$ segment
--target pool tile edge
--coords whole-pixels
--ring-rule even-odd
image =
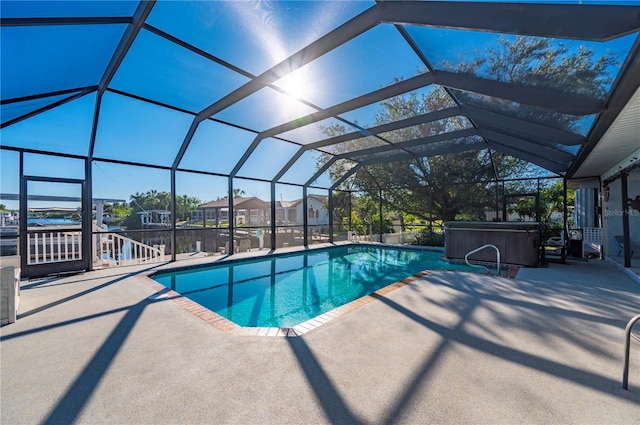
[[[134,277],[142,284],[157,292],[148,298],[154,302],[167,299],[171,300],[195,316],[208,323],[219,330],[231,335],[257,336],[264,337],[296,337],[301,336],[373,301],[388,294],[393,291],[429,274],[433,271],[426,270],[386,286],[370,294],[361,297],[346,304],[317,316],[290,328],[264,327],[243,327],[166,287],[157,282],[150,277],[153,272],[142,273]]]

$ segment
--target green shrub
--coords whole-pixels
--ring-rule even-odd
[[[415,245],[434,246],[444,246],[444,234],[439,232],[435,232],[428,229],[424,229],[416,233],[416,238]]]

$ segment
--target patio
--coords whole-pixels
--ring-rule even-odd
[[[2,328],[1,410],[3,423],[241,423],[638,423],[640,419],[640,344],[633,345],[629,392],[621,388],[624,325],[637,312],[640,299],[640,284],[606,261],[590,260],[522,269],[514,280],[453,272],[433,273],[297,338],[228,335],[201,320],[170,300],[150,301],[153,291],[136,275],[143,267],[102,270],[73,276],[23,282],[19,321]]]
[[[20,270],[22,294],[18,320],[0,328],[0,423],[5,424],[215,424],[574,423],[640,423],[640,343],[633,342],[629,392],[622,389],[624,327],[640,310],[639,249],[632,257],[629,241],[640,241],[640,2],[598,0],[565,4],[554,0],[499,2],[415,1],[66,1],[32,2],[3,0],[1,13],[0,132],[1,262]],[[159,298],[143,273],[156,269],[356,241],[447,246],[442,230],[449,221],[532,221],[539,230],[529,241],[495,248],[510,253],[523,246],[533,253],[553,237],[566,242],[549,265],[542,254],[539,268],[522,268],[514,279],[456,272],[432,272],[296,338],[226,334],[170,298]],[[565,251],[595,245],[604,260]],[[626,249],[619,252],[618,235],[626,240]],[[51,215],[43,227],[38,211]]]

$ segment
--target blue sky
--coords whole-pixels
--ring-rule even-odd
[[[260,74],[375,3],[369,1],[229,2],[171,2],[159,1],[146,22],[256,76]],[[28,27],[2,27],[1,47],[2,68],[0,85],[3,100],[23,96],[97,84],[125,29],[124,24]],[[423,65],[392,25],[382,24],[299,69],[275,84],[320,107],[328,107],[388,85],[397,77],[410,78]],[[207,60],[144,29],[139,34],[109,87],[196,113],[249,80],[247,76]],[[108,91],[102,98],[94,157],[170,166],[192,122],[193,114],[175,111]],[[257,133],[316,111],[313,107],[301,104],[267,87],[213,116],[239,127],[231,127],[207,120],[200,124],[180,167],[228,174]],[[96,97],[93,93],[1,130],[1,144],[80,155],[87,155]],[[100,163],[94,166],[94,197],[124,199],[137,192],[170,190],[169,171]],[[443,60],[453,61],[476,50],[481,52],[495,41],[495,34],[413,27],[408,30],[435,64]],[[131,15],[137,2],[2,2],[2,12],[5,17],[38,16],[112,16]],[[237,176],[271,179],[300,146],[275,139],[265,139],[240,170]],[[179,194],[186,194],[207,201],[226,194],[227,178],[181,174],[177,184]],[[82,177],[82,161],[67,162],[30,154],[25,164],[34,175],[56,175],[63,168],[67,174]],[[306,154],[284,177],[287,182],[304,183],[316,170],[317,155]],[[15,153],[2,151],[2,193],[17,192]],[[57,97],[2,106],[3,121],[61,98]],[[348,112],[341,116],[366,127],[372,125],[378,104]],[[324,138],[315,125],[285,134],[293,141],[304,144]],[[237,179],[237,186],[249,195],[271,196],[263,183]],[[605,43],[591,43],[597,50],[613,49],[628,51],[634,35]],[[300,189],[280,184],[276,196],[291,200],[300,197]]]

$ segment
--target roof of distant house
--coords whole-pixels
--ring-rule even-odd
[[[239,209],[265,209],[269,208],[269,203],[262,200],[256,197],[239,197],[233,199],[233,207]],[[229,201],[225,198],[200,205],[198,208],[201,209],[227,209],[229,206]]]

